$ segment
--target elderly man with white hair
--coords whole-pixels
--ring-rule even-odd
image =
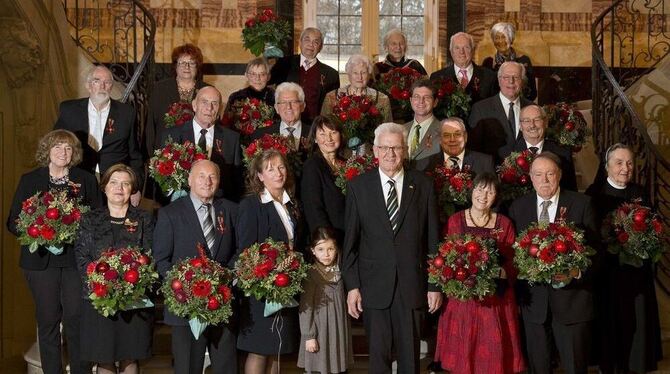
[[[383,38],[383,46],[387,53],[386,58],[382,61],[375,63],[375,79],[378,80],[380,75],[384,74],[393,69],[407,67],[412,69],[418,72],[422,75],[427,75],[426,71],[419,61],[410,58],[406,58],[407,48],[407,39],[405,34],[398,28],[395,28],[388,31]]]
[[[430,314],[440,309],[442,298],[438,288],[428,285],[425,270],[427,255],[436,251],[439,238],[439,225],[435,193],[431,180],[420,172],[402,168],[407,151],[407,132],[401,124],[384,123],[375,130],[374,153],[379,161],[379,167],[365,173],[350,182],[347,187],[345,223],[345,238],[343,247],[342,272],[347,292],[348,313],[356,319],[362,314],[369,345],[369,373],[390,373],[394,352],[397,359],[399,373],[419,373],[419,323],[427,306]]]

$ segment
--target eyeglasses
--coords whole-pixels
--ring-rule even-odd
[[[288,101],[280,101],[276,103],[278,105],[285,106],[289,106],[299,105],[303,103],[302,101],[296,100],[292,100]]]
[[[526,125],[528,125],[532,123],[536,125],[543,125],[544,123],[544,118],[540,117],[539,117],[531,119],[532,118],[523,118],[519,120],[520,123]]]
[[[114,81],[112,80],[102,80],[98,78],[95,78],[91,80],[91,83],[95,85],[102,85],[109,86],[113,85]]]
[[[500,77],[503,80],[507,82],[511,82],[520,81],[521,79],[521,77],[520,76],[512,75],[504,75]]]
[[[459,139],[465,136],[463,132],[447,133],[446,132],[441,134],[442,138],[449,139]]]
[[[431,95],[422,96],[418,95],[414,95],[410,97],[412,100],[417,101],[427,102],[432,100],[435,98]]]
[[[178,61],[177,64],[180,67],[191,67],[189,68],[197,67],[197,62],[193,61]]]
[[[382,154],[388,154],[391,150],[394,154],[398,154],[402,152],[405,148],[405,146],[380,146],[376,145],[374,146],[382,152]]]

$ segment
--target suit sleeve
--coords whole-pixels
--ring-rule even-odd
[[[172,267],[172,260],[174,249],[174,227],[168,213],[164,207],[158,211],[158,216],[153,234],[153,254],[157,269],[162,278],[164,277],[166,272]]]
[[[329,219],[323,199],[323,186],[319,177],[319,169],[313,159],[305,165],[301,182],[301,194],[304,204],[304,211],[311,232],[315,228],[322,226],[333,226]]]
[[[360,288],[360,278],[359,274],[358,263],[360,232],[360,220],[358,211],[357,200],[354,189],[349,183],[347,190],[345,216],[345,236],[343,248],[342,265],[342,273],[346,290],[348,291],[356,288]]]
[[[87,279],[86,269],[88,264],[96,260],[91,252],[95,245],[94,229],[92,225],[92,216],[95,211],[89,211],[83,218],[80,225],[78,234],[74,246],[74,255],[78,270],[83,283],[85,284]]]

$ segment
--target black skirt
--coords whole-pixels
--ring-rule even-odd
[[[151,358],[152,332],[154,320],[154,308],[147,308],[117,312],[114,316],[103,317],[87,299],[82,306],[81,335],[81,354],[82,360],[98,363],[112,363],[125,360],[139,360]]]
[[[237,348],[241,350],[262,355],[266,355],[289,354],[297,351],[300,343],[300,338],[298,316],[298,307],[285,308],[274,314],[268,317],[263,317],[265,302],[258,300],[252,296],[242,298],[240,309],[240,325],[237,343]]]

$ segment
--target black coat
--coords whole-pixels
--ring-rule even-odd
[[[81,277],[83,286],[82,297],[87,300],[90,292],[88,288],[86,270],[88,264],[99,259],[102,253],[111,248],[117,249],[132,246],[140,247],[144,252],[150,252],[152,247],[154,224],[151,214],[131,205],[127,209],[126,218],[129,223],[137,223],[137,225],[124,225],[120,228],[118,238],[114,239],[113,230],[113,225],[110,221],[109,208],[103,207],[90,211],[84,216],[80,227],[80,231],[74,247],[77,267]]]
[[[496,75],[492,70],[472,63],[473,67],[473,75],[465,89],[466,94],[471,97],[472,101],[470,103],[471,107],[476,103],[482,100],[497,94],[499,91],[498,83]],[[434,72],[430,76],[430,80],[433,81],[439,79],[451,79],[454,83],[459,84],[460,80],[456,75],[453,64],[450,64],[446,67]]]
[[[363,308],[384,309],[391,305],[396,284],[403,298],[403,307],[408,308],[419,308],[426,305],[427,277],[426,269],[427,254],[436,253],[439,237],[439,223],[436,198],[432,181],[419,171],[405,169],[399,210],[397,232],[394,233],[389,220],[378,168],[374,169],[352,180],[347,187],[345,222],[346,229],[342,255],[342,273],[347,291],[359,288],[362,296]],[[427,289],[438,291],[433,285]]]
[[[10,232],[17,236],[19,235],[16,224],[16,219],[18,218],[22,208],[22,202],[38,192],[44,192],[49,190],[49,172],[47,167],[41,167],[25,174],[21,178],[18,184],[12,203],[7,221],[7,227]],[[102,195],[95,177],[87,171],[74,167],[69,170],[69,177],[71,182],[79,185],[79,192],[77,196],[82,197],[82,204],[91,206],[93,209],[102,205]],[[44,247],[39,247],[37,251],[31,254],[28,249],[28,246],[22,246],[19,261],[19,265],[22,269],[31,270],[43,270],[47,268],[51,259],[56,257]],[[72,245],[66,245],[63,252],[60,256],[65,256],[73,268],[76,264]]]
[[[89,133],[88,108],[89,98],[78,99],[65,101],[60,104],[59,117],[54,125],[54,129],[64,129],[73,132],[80,141],[83,149],[83,160],[79,167],[94,174],[96,165],[99,164],[99,170],[101,177],[110,166],[118,163],[122,163],[131,167],[134,171],[138,179],[138,186],[142,189],[144,174],[143,158],[139,147],[136,123],[136,112],[132,106],[112,99],[110,105],[110,109],[106,125],[103,134],[102,145],[99,151],[94,150],[88,143]]]
[[[318,150],[304,163],[301,185],[301,198],[304,205],[305,216],[309,229],[309,233],[313,232],[316,228],[329,226],[335,229],[339,235],[339,239],[343,239],[344,229],[345,197],[340,188],[335,185],[336,178],[327,162]]]
[[[466,149],[463,158],[463,166],[470,165],[470,170],[476,174],[480,174],[486,172],[495,173],[495,170],[493,158],[489,155],[482,153]],[[418,162],[417,163],[417,170],[422,170],[428,172],[433,171],[436,167],[444,165],[445,161],[444,156],[444,152],[440,151],[440,152]]]
[[[238,202],[244,191],[244,170],[242,166],[242,153],[239,133],[221,126],[215,125],[214,130],[214,140],[210,160],[218,165],[220,170],[220,178],[219,189],[222,190],[222,196],[227,199],[236,202]],[[174,142],[183,143],[187,141],[197,144],[193,130],[193,121],[190,121],[179,127],[173,127],[168,129],[164,132],[160,143],[165,145],[170,137]]]
[[[190,196],[185,196],[159,210],[154,235],[154,256],[159,274],[164,278],[166,273],[175,264],[187,257],[198,257],[197,244],[208,246],[194,206]],[[213,254],[213,259],[225,267],[232,268],[237,250],[238,220],[238,205],[232,202],[224,199],[217,199],[212,202],[216,218],[215,223],[215,240]],[[187,320],[176,316],[164,308],[164,315],[166,324],[174,326],[184,326],[188,324]],[[211,257],[210,253],[206,251],[207,255]]]
[[[238,236],[238,246],[240,251],[256,243],[262,242],[269,238],[288,243],[288,236],[280,217],[275,208],[272,202],[266,203],[262,203],[258,195],[254,194],[246,197],[240,202],[240,216],[239,220],[240,232]],[[294,243],[294,250],[304,252],[306,235],[305,230],[304,220],[298,204],[292,200],[288,207],[289,212],[291,219],[295,224]]]

